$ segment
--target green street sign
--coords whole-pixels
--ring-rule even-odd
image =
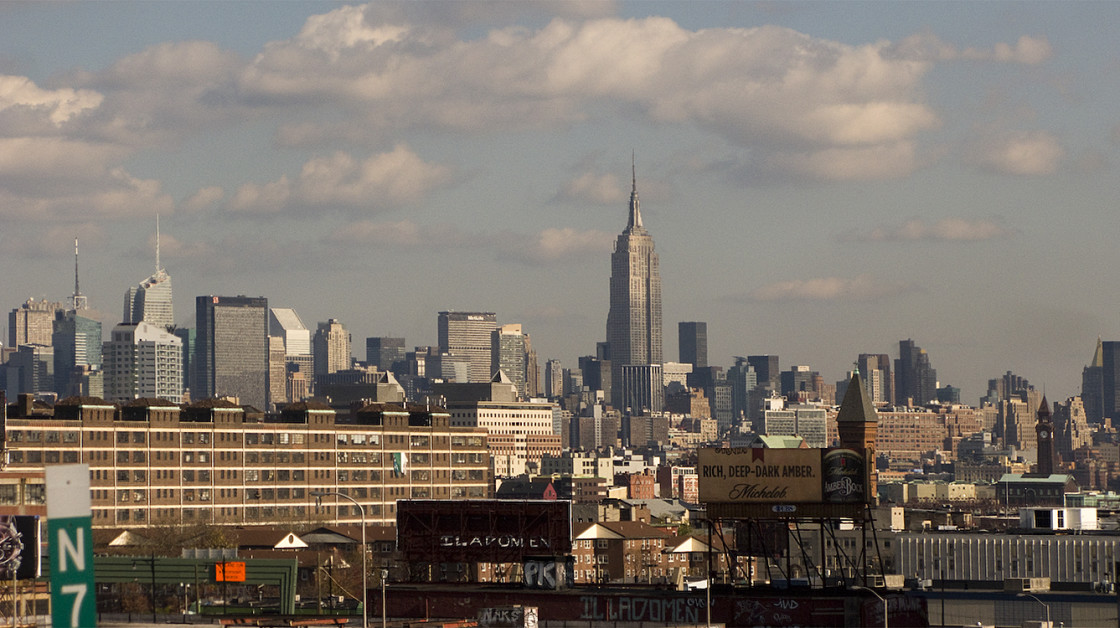
[[[92,528],[88,464],[50,466],[46,468],[48,544],[50,555],[52,625],[56,628],[93,628],[96,623]]]

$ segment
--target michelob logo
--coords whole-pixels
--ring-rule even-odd
[[[823,487],[823,497],[825,502],[836,503],[861,503],[866,502],[866,473],[865,466],[866,462],[862,454],[854,450],[848,449],[837,449],[830,451],[823,456],[822,463]]]

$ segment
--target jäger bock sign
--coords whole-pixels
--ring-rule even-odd
[[[846,449],[773,449],[751,448],[718,449],[706,448],[699,451],[698,484],[700,502],[708,503],[762,503],[785,504],[810,503],[861,503],[865,501],[866,473],[862,454]]]

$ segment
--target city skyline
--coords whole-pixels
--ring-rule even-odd
[[[1077,393],[1097,338],[1120,339],[1120,302],[1088,269],[1120,263],[1114,244],[1120,116],[1116,113],[1118,60],[1103,25],[1120,17],[1115,3],[558,3],[383,3],[370,7],[317,3],[122,3],[17,3],[0,9],[0,260],[5,270],[0,292],[9,311],[31,297],[63,302],[71,292],[73,237],[81,236],[81,291],[111,330],[125,290],[150,273],[155,216],[161,216],[161,258],[182,301],[200,295],[262,295],[311,321],[342,320],[355,337],[405,337],[409,346],[435,344],[434,313],[447,310],[496,312],[500,323],[522,323],[540,357],[573,366],[605,339],[610,249],[625,207],[632,150],[641,174],[644,218],[657,240],[663,287],[663,331],[682,321],[707,321],[710,364],[730,366],[735,355],[778,354],[784,367],[805,363],[835,383],[861,353],[896,355],[898,340],[911,338],[928,353],[942,385],[959,386],[966,403],[975,404],[987,380],[1013,370],[1058,400]],[[180,308],[176,323],[194,326],[192,308]]]

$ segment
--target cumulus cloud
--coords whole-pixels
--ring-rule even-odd
[[[946,218],[934,223],[930,224],[921,219],[915,218],[899,225],[890,227],[879,227],[868,233],[856,236],[851,239],[875,241],[979,241],[1010,237],[1015,234],[1012,230],[995,221],[982,219]]]
[[[27,77],[4,75],[0,75],[0,115],[10,114],[15,110],[24,109],[43,116],[58,128],[75,116],[85,111],[97,108],[101,103],[104,96],[92,90],[64,88],[51,90],[40,88]]]
[[[305,163],[298,178],[291,180],[285,174],[275,181],[263,184],[248,183],[238,189],[228,207],[234,212],[277,213],[305,208],[335,208],[375,210],[417,203],[434,189],[451,181],[451,171],[449,167],[425,162],[407,146],[399,145],[392,151],[371,156],[363,161],[356,160],[349,154],[338,152],[328,156],[314,158]]]
[[[906,285],[894,282],[877,280],[867,275],[861,275],[854,278],[827,277],[777,282],[757,288],[749,293],[750,298],[757,301],[774,302],[805,301],[873,300],[902,292],[907,289]]]
[[[980,138],[971,148],[971,160],[982,168],[995,173],[1025,176],[1038,176],[1054,174],[1066,152],[1055,135],[1045,131],[1023,131],[994,135]]]
[[[179,208],[188,212],[201,212],[216,209],[225,196],[224,190],[218,186],[208,186],[197,191],[181,203]]]

